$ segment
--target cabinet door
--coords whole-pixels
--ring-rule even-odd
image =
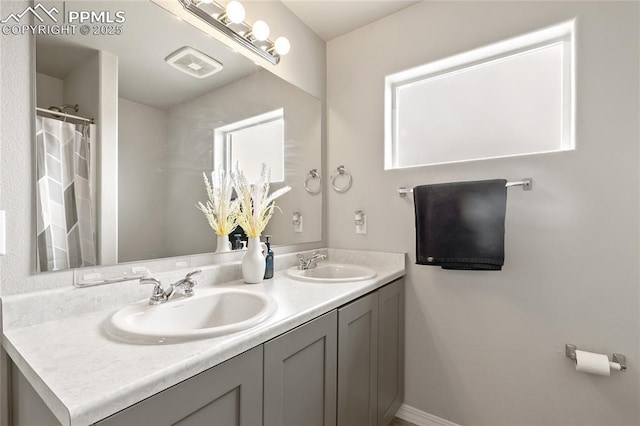
[[[333,311],[299,327],[269,342],[264,344],[264,426],[327,426],[336,424],[336,368],[337,346],[337,312]]]
[[[377,422],[377,391],[378,369],[378,293],[374,293],[353,302],[338,310],[338,426],[366,425],[375,426]]]
[[[378,292],[379,316],[379,334],[378,385],[378,425],[388,425],[394,417],[404,398],[404,334],[405,312],[404,279],[400,279],[382,288]]]
[[[194,426],[211,425],[238,425],[253,426],[262,424],[262,383],[263,347],[259,346],[233,358],[194,377],[178,384],[114,415],[98,423],[99,426],[113,425],[132,426],[151,425],[155,426],[166,425]]]

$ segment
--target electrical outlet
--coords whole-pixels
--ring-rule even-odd
[[[295,223],[294,226],[294,232],[297,233],[302,233],[303,231],[303,217],[304,216],[300,215],[297,221],[299,223]]]
[[[367,216],[364,214],[362,214],[361,224],[356,224],[356,234],[367,234]]]

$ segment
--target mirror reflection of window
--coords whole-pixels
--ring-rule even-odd
[[[220,152],[220,148],[224,149],[225,166],[226,170],[233,170],[237,164],[250,182],[256,181],[260,175],[263,162],[271,169],[271,182],[284,182],[284,112],[282,108],[278,110],[252,117],[217,129],[216,145],[220,145],[216,151]]]

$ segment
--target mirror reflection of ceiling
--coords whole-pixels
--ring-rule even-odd
[[[57,35],[36,37],[36,48],[38,53],[37,72],[62,79],[80,64],[96,49],[107,51],[119,57],[119,96],[137,102],[163,110],[167,109],[258,71],[259,67],[193,26],[188,25],[155,4],[145,1],[133,1],[126,4],[126,21],[122,26],[128,37],[97,35],[89,35],[82,37]],[[211,77],[200,79],[188,75],[168,65],[165,61],[166,56],[185,46],[191,46],[223,64],[223,70]],[[121,2],[105,1],[89,1],[88,8],[94,10],[118,10]]]

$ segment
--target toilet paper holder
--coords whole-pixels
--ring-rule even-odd
[[[614,353],[612,356],[612,362],[620,364],[620,371],[626,371],[627,367],[626,366],[626,358],[623,354]],[[576,345],[570,344],[565,344],[565,354],[567,357],[575,362],[577,361],[576,354],[577,349]]]

